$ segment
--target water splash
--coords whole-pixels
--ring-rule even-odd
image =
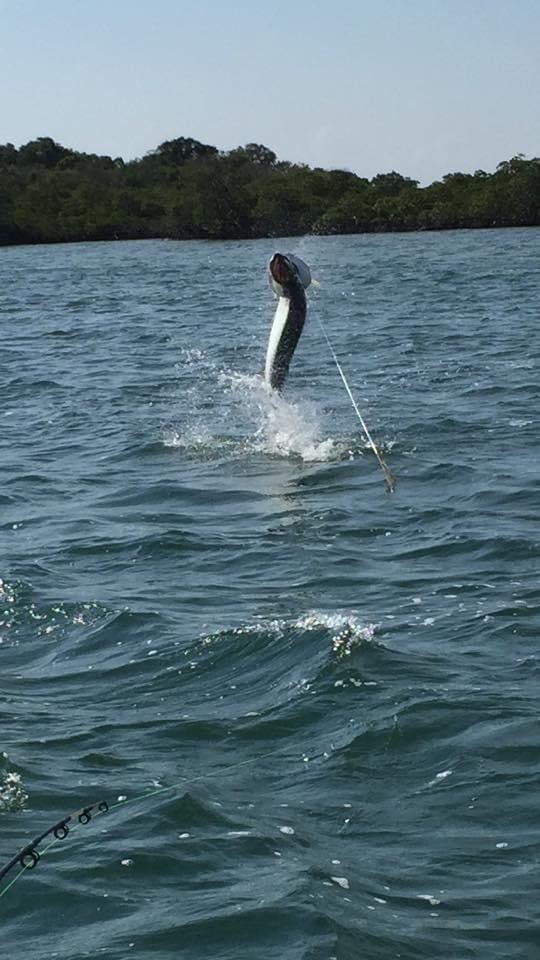
[[[0,814],[6,812],[22,809],[28,798],[27,794],[22,783],[21,775],[13,770],[1,769],[2,766],[7,765],[8,757],[5,752],[0,755]]]
[[[277,638],[284,638],[290,631],[299,632],[322,632],[329,635],[331,651],[339,657],[350,655],[355,646],[373,642],[376,629],[375,624],[361,622],[356,615],[349,613],[327,613],[320,611],[312,611],[294,619],[277,618],[272,620],[261,618],[238,626],[228,631],[220,631],[219,633],[201,636],[199,643],[205,647],[211,646],[229,636],[246,636],[259,634]]]
[[[244,414],[251,418],[255,429],[249,444],[254,451],[281,456],[297,455],[307,462],[341,459],[343,451],[337,442],[331,438],[322,439],[322,415],[316,405],[305,402],[292,403],[270,388],[260,376],[221,373],[220,382],[232,395],[238,404],[242,406]]]
[[[354,647],[362,643],[369,643],[373,641],[376,628],[374,624],[361,624],[354,615],[336,614],[326,614],[318,612],[309,614],[297,621],[296,625],[301,628],[309,630],[319,629],[323,627],[332,634],[332,651],[339,657],[350,655]]]
[[[14,605],[16,600],[15,593],[13,586],[0,578],[0,645],[7,644],[11,639],[9,632],[13,626],[14,614]]]
[[[281,457],[299,457],[305,462],[323,462],[354,458],[356,453],[363,452],[361,446],[352,450],[346,442],[325,436],[323,412],[317,404],[302,400],[292,402],[270,389],[261,376],[244,374],[220,368],[200,350],[191,350],[184,353],[178,369],[184,380],[187,374],[191,384],[187,391],[183,391],[182,404],[174,423],[164,431],[162,442],[166,447],[177,447],[198,458],[239,457],[251,456],[255,453]]]
[[[9,582],[0,578],[0,647],[17,647],[22,639],[47,640],[57,644],[73,626],[80,628],[94,625],[110,613],[106,608],[95,602],[78,603],[58,602],[51,604],[41,603],[37,600],[31,586],[21,581]]]

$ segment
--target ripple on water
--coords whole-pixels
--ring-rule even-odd
[[[233,960],[392,958],[442,960],[488,953],[490,960],[536,957],[537,799],[539,581],[537,538],[537,299],[540,233],[539,229],[291,239],[285,245],[311,264],[322,285],[310,289],[308,318],[283,397],[268,392],[259,374],[273,311],[264,265],[280,241],[91,244],[6,249],[0,258],[0,307],[5,348],[0,378],[7,405],[0,418],[2,581],[0,588],[0,772],[0,863],[58,818],[102,797],[111,801],[111,813],[73,831],[2,897],[4,938],[12,960],[34,955],[69,960],[87,955]],[[365,419],[399,482],[391,498],[315,321],[318,314],[327,329]]]

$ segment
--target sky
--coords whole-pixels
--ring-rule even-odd
[[[498,163],[522,151],[527,157],[540,155],[540,0],[287,0],[13,0],[0,0],[0,143],[20,144],[44,135],[74,149],[130,159],[143,156],[165,140],[188,136],[225,150],[251,142],[266,144],[283,160],[351,170],[365,177],[394,170],[427,184],[449,172],[493,171]]]

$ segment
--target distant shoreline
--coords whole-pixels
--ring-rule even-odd
[[[293,236],[335,236],[540,226],[540,158],[527,159],[521,154],[499,164],[493,174],[478,169],[474,174],[452,173],[424,188],[417,181],[393,171],[367,179],[345,170],[331,170],[278,160],[273,150],[254,142],[227,152],[184,136],[163,143],[145,157],[133,161],[76,152],[44,136],[17,148],[10,144],[0,145],[0,246],[152,239],[189,240],[241,240]]]
[[[0,241],[0,249],[7,249],[15,247],[72,245],[86,243],[106,243],[149,242],[153,241],[186,243],[195,242],[208,243],[245,242],[263,240],[276,240],[300,237],[305,238],[371,236],[424,234],[435,233],[461,233],[467,231],[481,231],[531,229],[540,227],[539,224],[493,224],[489,226],[464,226],[417,228],[402,229],[398,228],[336,233],[290,233],[277,236],[272,235],[258,236],[217,237],[170,237],[159,235],[147,236],[102,237],[50,240],[12,242],[4,243]]]

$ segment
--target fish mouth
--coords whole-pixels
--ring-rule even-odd
[[[285,285],[290,281],[293,272],[293,268],[288,258],[282,254],[276,253],[271,259],[269,267],[270,273],[274,281],[281,285]]]

